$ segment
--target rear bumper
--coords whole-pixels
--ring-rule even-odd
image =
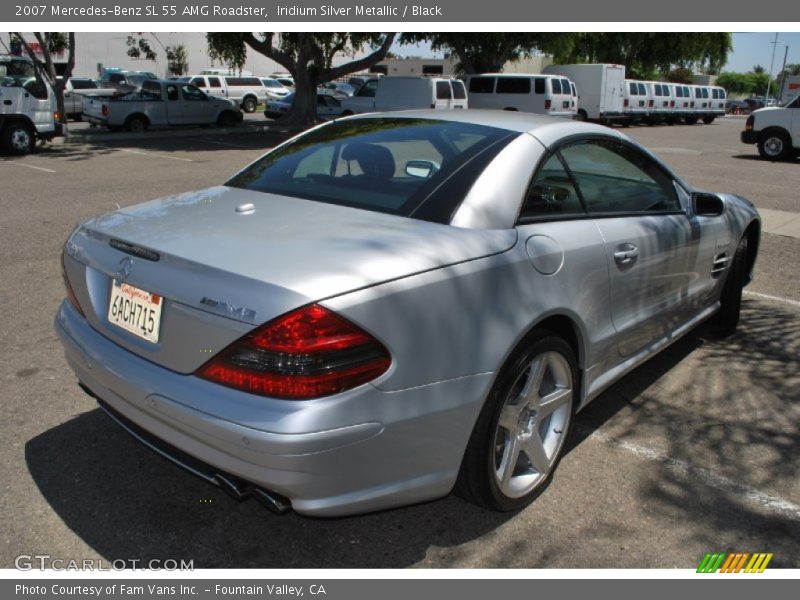
[[[127,351],[98,333],[65,302],[56,315],[55,328],[61,339],[67,361],[83,385],[115,411],[151,435],[206,464],[288,498],[295,511],[308,515],[333,516],[366,512],[447,496],[456,480],[463,452],[492,378],[491,374],[481,374],[395,392],[382,392],[369,384],[323,400],[285,401],[257,397],[164,369]],[[215,415],[192,407],[200,397],[207,403],[210,396],[215,399]]]
[[[741,142],[747,144],[754,144],[758,143],[758,136],[759,138],[758,132],[750,130],[743,130],[740,135]]]

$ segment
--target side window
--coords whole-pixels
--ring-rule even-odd
[[[46,100],[48,97],[48,91],[47,87],[42,80],[37,77],[33,77],[24,82],[23,87],[30,95],[39,100]]]
[[[535,93],[538,94],[544,94],[545,92],[545,81],[547,81],[543,78],[536,78],[535,81]]]
[[[208,78],[209,86],[212,88],[219,88],[221,87],[221,83],[218,77],[210,77]]]
[[[452,85],[454,97],[456,99],[466,99],[467,97],[465,87],[462,81],[456,80],[451,80]]]
[[[556,79],[551,79],[551,85],[552,93],[555,94],[560,94],[562,93],[561,88],[561,84],[560,80]]]
[[[496,93],[519,94],[529,94],[531,89],[530,78],[524,77],[499,77],[497,81]]]
[[[569,80],[565,79],[562,79],[561,82],[562,89],[562,93],[566,94],[570,94],[570,84]]]
[[[360,97],[375,97],[377,87],[378,83],[378,80],[369,80],[363,84],[359,90],[356,95]]]
[[[190,83],[193,85],[200,87],[204,87],[206,85],[203,77],[196,77],[192,79],[191,79]]]
[[[192,85],[182,85],[181,88],[184,100],[191,101],[201,101],[206,99],[206,95],[200,90],[196,87]]]
[[[436,84],[436,98],[442,100],[442,99],[447,100],[452,99],[452,94],[450,84],[448,81],[437,81]]]
[[[638,85],[639,95],[644,96],[646,96],[646,88],[644,83],[639,82],[637,85]]]
[[[630,82],[629,85],[629,91],[630,95],[638,95],[638,87],[636,83],[634,82]]]
[[[469,86],[469,93],[493,93],[494,89],[495,79],[494,77],[474,77],[470,79]]]
[[[166,88],[168,101],[178,101],[179,97],[177,86],[173,85],[168,85]]]
[[[585,214],[578,195],[570,178],[557,155],[551,155],[540,168],[530,186],[522,206],[519,217],[520,221],[566,215],[581,215]]]
[[[681,207],[671,178],[658,167],[650,158],[631,147],[612,140],[585,140],[564,147],[560,152],[573,175],[590,214],[667,213],[680,211]]]

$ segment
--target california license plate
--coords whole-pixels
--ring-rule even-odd
[[[135,287],[126,283],[114,280],[111,291],[108,314],[108,321],[151,343],[157,343],[159,339],[160,322],[163,303],[163,298],[157,295]]]

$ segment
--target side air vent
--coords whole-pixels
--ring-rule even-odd
[[[713,262],[711,273],[712,277],[716,279],[720,277],[726,270],[731,259],[724,252],[719,254],[714,257]]]
[[[120,240],[112,239],[109,242],[110,246],[125,253],[147,260],[156,262],[160,260],[160,256],[157,252],[132,244]]]

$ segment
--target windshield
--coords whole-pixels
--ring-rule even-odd
[[[18,86],[22,86],[28,80],[37,76],[33,64],[28,61],[21,59],[5,58],[0,60],[0,74],[3,74],[0,85],[7,87]]]
[[[369,118],[334,122],[312,131],[266,155],[233,177],[226,185],[234,187],[406,216],[412,216],[434,193],[445,196],[444,203],[451,203],[455,193],[464,194],[481,172],[481,168],[462,168],[472,159],[489,151],[491,157],[518,134],[502,129],[465,123],[411,118]],[[448,191],[447,183],[456,172],[459,192]]]

